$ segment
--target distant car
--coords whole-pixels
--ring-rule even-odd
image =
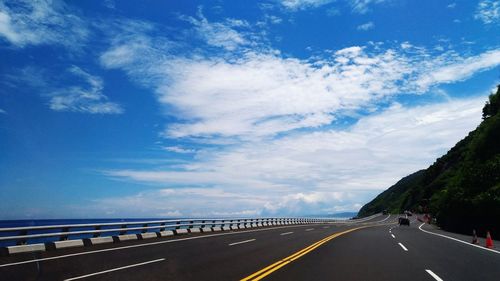
[[[410,211],[405,211],[404,213],[408,216],[412,216],[414,214]]]
[[[389,214],[388,213],[388,211],[387,210],[383,210],[382,214],[385,215]]]
[[[398,220],[400,226],[403,225],[410,226],[410,220],[407,218],[400,217]]]

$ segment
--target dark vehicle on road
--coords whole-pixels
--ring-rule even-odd
[[[402,226],[400,225],[405,225],[410,226],[410,221],[409,219],[404,217],[400,217],[398,220],[399,225]]]

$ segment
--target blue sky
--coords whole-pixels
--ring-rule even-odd
[[[49,218],[307,215],[354,211],[402,177],[429,165],[479,124],[486,97],[500,80],[500,0],[461,1],[409,0],[269,0],[265,1],[0,1],[0,219]]]

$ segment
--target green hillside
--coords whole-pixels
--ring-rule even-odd
[[[386,210],[393,213],[400,213],[405,210],[412,210],[416,212],[429,212],[437,219],[437,223],[443,228],[452,231],[468,233],[475,229],[483,233],[487,230],[500,234],[500,84],[495,94],[490,95],[489,100],[483,108],[483,120],[479,126],[428,168],[414,173],[402,179],[360,209],[358,216],[366,216]]]

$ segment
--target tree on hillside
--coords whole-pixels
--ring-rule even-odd
[[[497,87],[497,93],[495,94],[493,93],[489,95],[489,101],[487,101],[483,109],[483,119],[496,115],[498,113],[500,106],[500,97],[499,99],[500,93],[500,83]]]

